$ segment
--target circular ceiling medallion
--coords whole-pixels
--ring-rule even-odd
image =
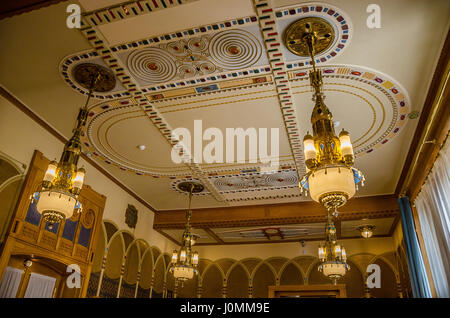
[[[131,75],[147,83],[159,83],[171,80],[176,74],[176,66],[174,60],[168,52],[162,49],[154,47],[133,51],[128,57],[127,64],[130,71]],[[171,48],[172,53],[178,50],[180,54],[184,54],[184,46],[174,44]]]
[[[288,50],[297,55],[304,57],[310,56],[307,43],[305,37],[312,32],[316,38],[315,49],[315,54],[320,54],[328,49],[334,41],[335,37],[334,30],[331,24],[326,19],[315,17],[305,17],[307,18],[302,18],[290,24],[284,32],[283,40]]]
[[[248,68],[257,63],[261,56],[262,52],[261,44],[255,36],[249,32],[244,30],[236,29],[217,33],[212,36],[209,45],[209,51],[210,57],[214,64],[224,69],[232,70]]]
[[[197,193],[201,192],[204,190],[204,186],[201,184],[197,182],[190,181],[187,181],[177,184],[177,188],[182,191],[185,192],[190,193],[188,192]]]
[[[191,186],[195,186],[192,192],[192,194],[198,196],[202,196],[209,195],[210,193],[197,178],[184,178],[173,182],[171,185],[172,189],[182,194],[189,194],[189,192],[191,188]]]
[[[116,80],[114,74],[110,70],[105,67],[92,63],[83,63],[75,66],[72,71],[72,74],[76,82],[84,88],[87,89],[91,89],[96,92],[107,92],[112,90],[115,86]]]
[[[318,64],[327,62],[331,60],[342,53],[345,48],[349,46],[353,32],[353,26],[350,18],[344,11],[337,7],[325,3],[315,2],[310,2],[299,5],[275,10],[275,15],[277,19],[278,28],[283,37],[283,45],[285,54],[286,66],[289,69],[301,68],[310,64],[310,59],[307,48],[299,40],[300,36],[311,26],[318,34],[318,40],[316,57],[315,62]]]

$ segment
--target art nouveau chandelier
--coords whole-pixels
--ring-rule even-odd
[[[315,201],[320,203],[328,210],[334,210],[337,216],[337,208],[345,204],[355,193],[359,182],[364,183],[364,177],[361,172],[353,167],[354,161],[353,149],[349,133],[343,130],[336,136],[332,114],[324,102],[322,72],[315,67],[315,55],[324,51],[334,36],[334,31],[325,20],[318,18],[306,18],[298,21],[288,29],[293,31],[286,34],[286,44],[290,50],[298,49],[300,53],[310,55],[313,69],[309,74],[310,84],[314,90],[313,99],[315,106],[312,113],[311,120],[313,135],[307,134],[304,138],[304,150],[307,172],[301,179],[299,185],[300,189],[310,193],[311,198]]]
[[[325,243],[319,246],[318,250],[318,254],[319,258],[322,263],[319,266],[318,270],[324,274],[327,277],[332,280],[335,285],[338,279],[342,278],[346,274],[350,267],[346,262],[347,258],[345,248],[337,242],[336,235],[336,229],[331,216],[328,212],[327,218],[326,233],[326,239]]]
[[[36,208],[38,212],[42,214],[42,219],[49,223],[49,228],[52,228],[54,223],[59,223],[65,219],[71,217],[75,211],[81,212],[82,208],[82,204],[77,200],[83,185],[85,174],[85,169],[77,167],[78,161],[81,154],[81,143],[80,138],[82,129],[86,123],[88,112],[88,104],[93,91],[100,92],[105,92],[111,90],[115,85],[115,79],[113,74],[106,68],[93,64],[81,64],[74,68],[73,75],[76,81],[82,86],[89,89],[88,97],[85,105],[79,112],[76,125],[73,131],[73,135],[65,145],[59,162],[53,161],[49,164],[43,179],[40,191],[35,192],[32,196],[32,203],[37,202]]]
[[[175,250],[173,251],[172,260],[169,269],[173,274],[175,279],[182,282],[193,278],[198,272],[197,268],[199,260],[199,256],[197,252],[192,252],[192,247],[195,243],[197,236],[191,232],[191,227],[190,223],[192,211],[191,210],[191,206],[192,194],[203,191],[204,188],[201,184],[193,182],[183,182],[178,185],[178,188],[183,191],[189,193],[189,206],[185,216],[187,220],[185,230],[183,233],[181,243],[182,245],[179,251]]]

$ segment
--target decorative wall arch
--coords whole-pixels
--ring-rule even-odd
[[[355,254],[352,254],[348,259],[353,261],[353,262],[364,275],[365,277],[367,273],[367,266],[371,264],[372,264],[374,258],[376,258],[376,255],[371,253],[359,253]]]
[[[108,243],[109,242],[114,234],[118,232],[119,232],[119,228],[115,222],[107,219],[103,219],[102,226],[104,227],[106,235],[106,239]]]
[[[142,254],[140,265],[140,277],[138,289],[138,296],[136,297],[142,298],[146,298],[150,297],[150,291],[152,287],[152,281],[154,274],[154,261],[152,249],[149,245],[146,250]]]
[[[230,275],[230,274],[235,267],[240,266],[243,268],[247,275],[248,279],[252,278],[251,277],[251,276],[250,272],[249,272],[247,267],[241,262],[243,261],[235,261],[235,262],[228,270],[226,274],[225,280],[226,278],[227,280],[227,282]]]
[[[308,279],[309,282],[309,278],[311,273],[313,269],[317,269],[317,267],[320,261],[319,260],[316,256],[315,259],[311,264],[310,264],[306,273],[306,276]]]
[[[163,296],[164,291],[165,287],[165,278],[166,266],[163,254],[160,254],[157,258],[154,264],[153,273],[152,298],[153,297],[158,298],[162,298]]]
[[[253,272],[251,277],[252,297],[268,297],[268,286],[272,285],[276,285],[278,278],[276,271],[267,261],[263,260],[256,266]],[[258,277],[258,275],[261,271],[261,277]],[[269,275],[272,274],[272,277]]]
[[[237,262],[235,259],[229,258],[222,258],[215,261],[215,262],[222,270],[224,274],[224,279],[226,280],[228,276],[228,272],[229,272],[231,267]]]
[[[281,270],[289,260],[288,258],[284,257],[271,257],[265,260],[265,261],[269,263],[276,272],[277,276],[276,275],[277,279],[279,279],[281,271]]]
[[[222,291],[225,275],[220,267],[216,262],[213,262],[207,266],[201,276],[202,278],[202,297],[207,298],[214,297],[212,298],[222,297]]]
[[[283,274],[285,274],[285,270],[287,269],[289,265],[293,265],[299,272],[300,276],[300,284],[305,284],[305,277],[306,277],[301,267],[293,260],[290,260],[284,264],[280,270],[279,275],[279,279],[280,285],[286,285],[284,284],[283,283]]]
[[[225,274],[219,265],[215,262],[211,262],[203,271],[203,273],[201,273],[201,276],[203,280],[204,278],[204,277],[207,272],[211,267],[216,266],[220,272],[222,276],[222,280],[223,279],[225,278]]]
[[[267,265],[272,272],[275,278],[275,280],[278,276],[277,272],[273,266],[265,260],[261,260],[259,264],[254,268],[252,273],[251,276],[251,280],[253,280],[255,275],[257,271],[263,264]]]
[[[240,262],[236,261],[229,269],[227,273],[226,279],[227,285],[226,292],[226,296],[232,298],[244,298],[248,297],[249,293],[248,294],[250,283],[250,274],[245,266]]]
[[[373,264],[377,264],[380,268],[380,288],[371,288],[369,291],[371,297],[380,298],[395,298],[399,297],[398,290],[400,283],[398,274],[392,269],[392,264],[390,264],[382,257],[376,257],[373,262]]]
[[[393,272],[394,273],[398,283],[399,281],[399,274],[398,270],[389,260],[384,257],[386,254],[390,254],[390,252],[388,252],[376,256],[371,260],[371,264],[374,264],[378,259],[382,259],[390,268]]]

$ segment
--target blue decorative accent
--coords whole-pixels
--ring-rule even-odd
[[[33,201],[35,202],[31,203],[28,209],[25,221],[31,224],[38,226],[40,222],[41,218],[41,214],[37,211],[37,201]]]
[[[79,244],[85,247],[87,247],[89,246],[89,242],[90,238],[91,229],[87,229],[83,226],[82,225],[79,236],[78,243]]]
[[[300,182],[301,185],[304,189],[309,190],[309,182],[307,174]]]
[[[354,176],[354,180],[355,184],[357,184],[362,180],[362,176],[360,172],[354,168],[352,168],[352,171]]]
[[[68,220],[67,218],[62,236],[62,237],[71,241],[73,241],[75,234],[78,222],[79,221],[71,221],[69,218]]]
[[[197,87],[195,88],[197,92],[197,93],[201,93],[213,91],[218,90],[219,88],[217,84],[212,84],[207,86]]]
[[[82,209],[82,205],[80,201],[77,201],[74,207],[74,210]]]
[[[52,233],[56,234],[59,228],[60,223],[54,223],[51,229],[49,227],[50,223],[48,222],[46,222],[45,229],[46,230]]]
[[[432,298],[429,283],[427,278],[420,248],[416,234],[410,203],[408,197],[403,197],[398,199],[400,209],[402,229],[403,231],[403,239],[405,244],[408,263],[409,275],[410,277],[412,290],[414,298]]]

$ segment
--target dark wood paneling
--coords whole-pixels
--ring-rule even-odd
[[[254,226],[310,223],[325,222],[325,209],[318,203],[311,201],[304,202],[288,203],[281,204],[216,208],[194,209],[192,215],[192,227],[203,228],[237,227]],[[395,217],[398,213],[398,205],[396,195],[384,195],[378,196],[354,198],[339,210],[339,220],[356,220],[366,218],[378,218]],[[169,228],[184,228],[185,222],[185,210],[172,210],[170,211],[158,211],[155,215],[154,224],[154,228],[158,229]]]

